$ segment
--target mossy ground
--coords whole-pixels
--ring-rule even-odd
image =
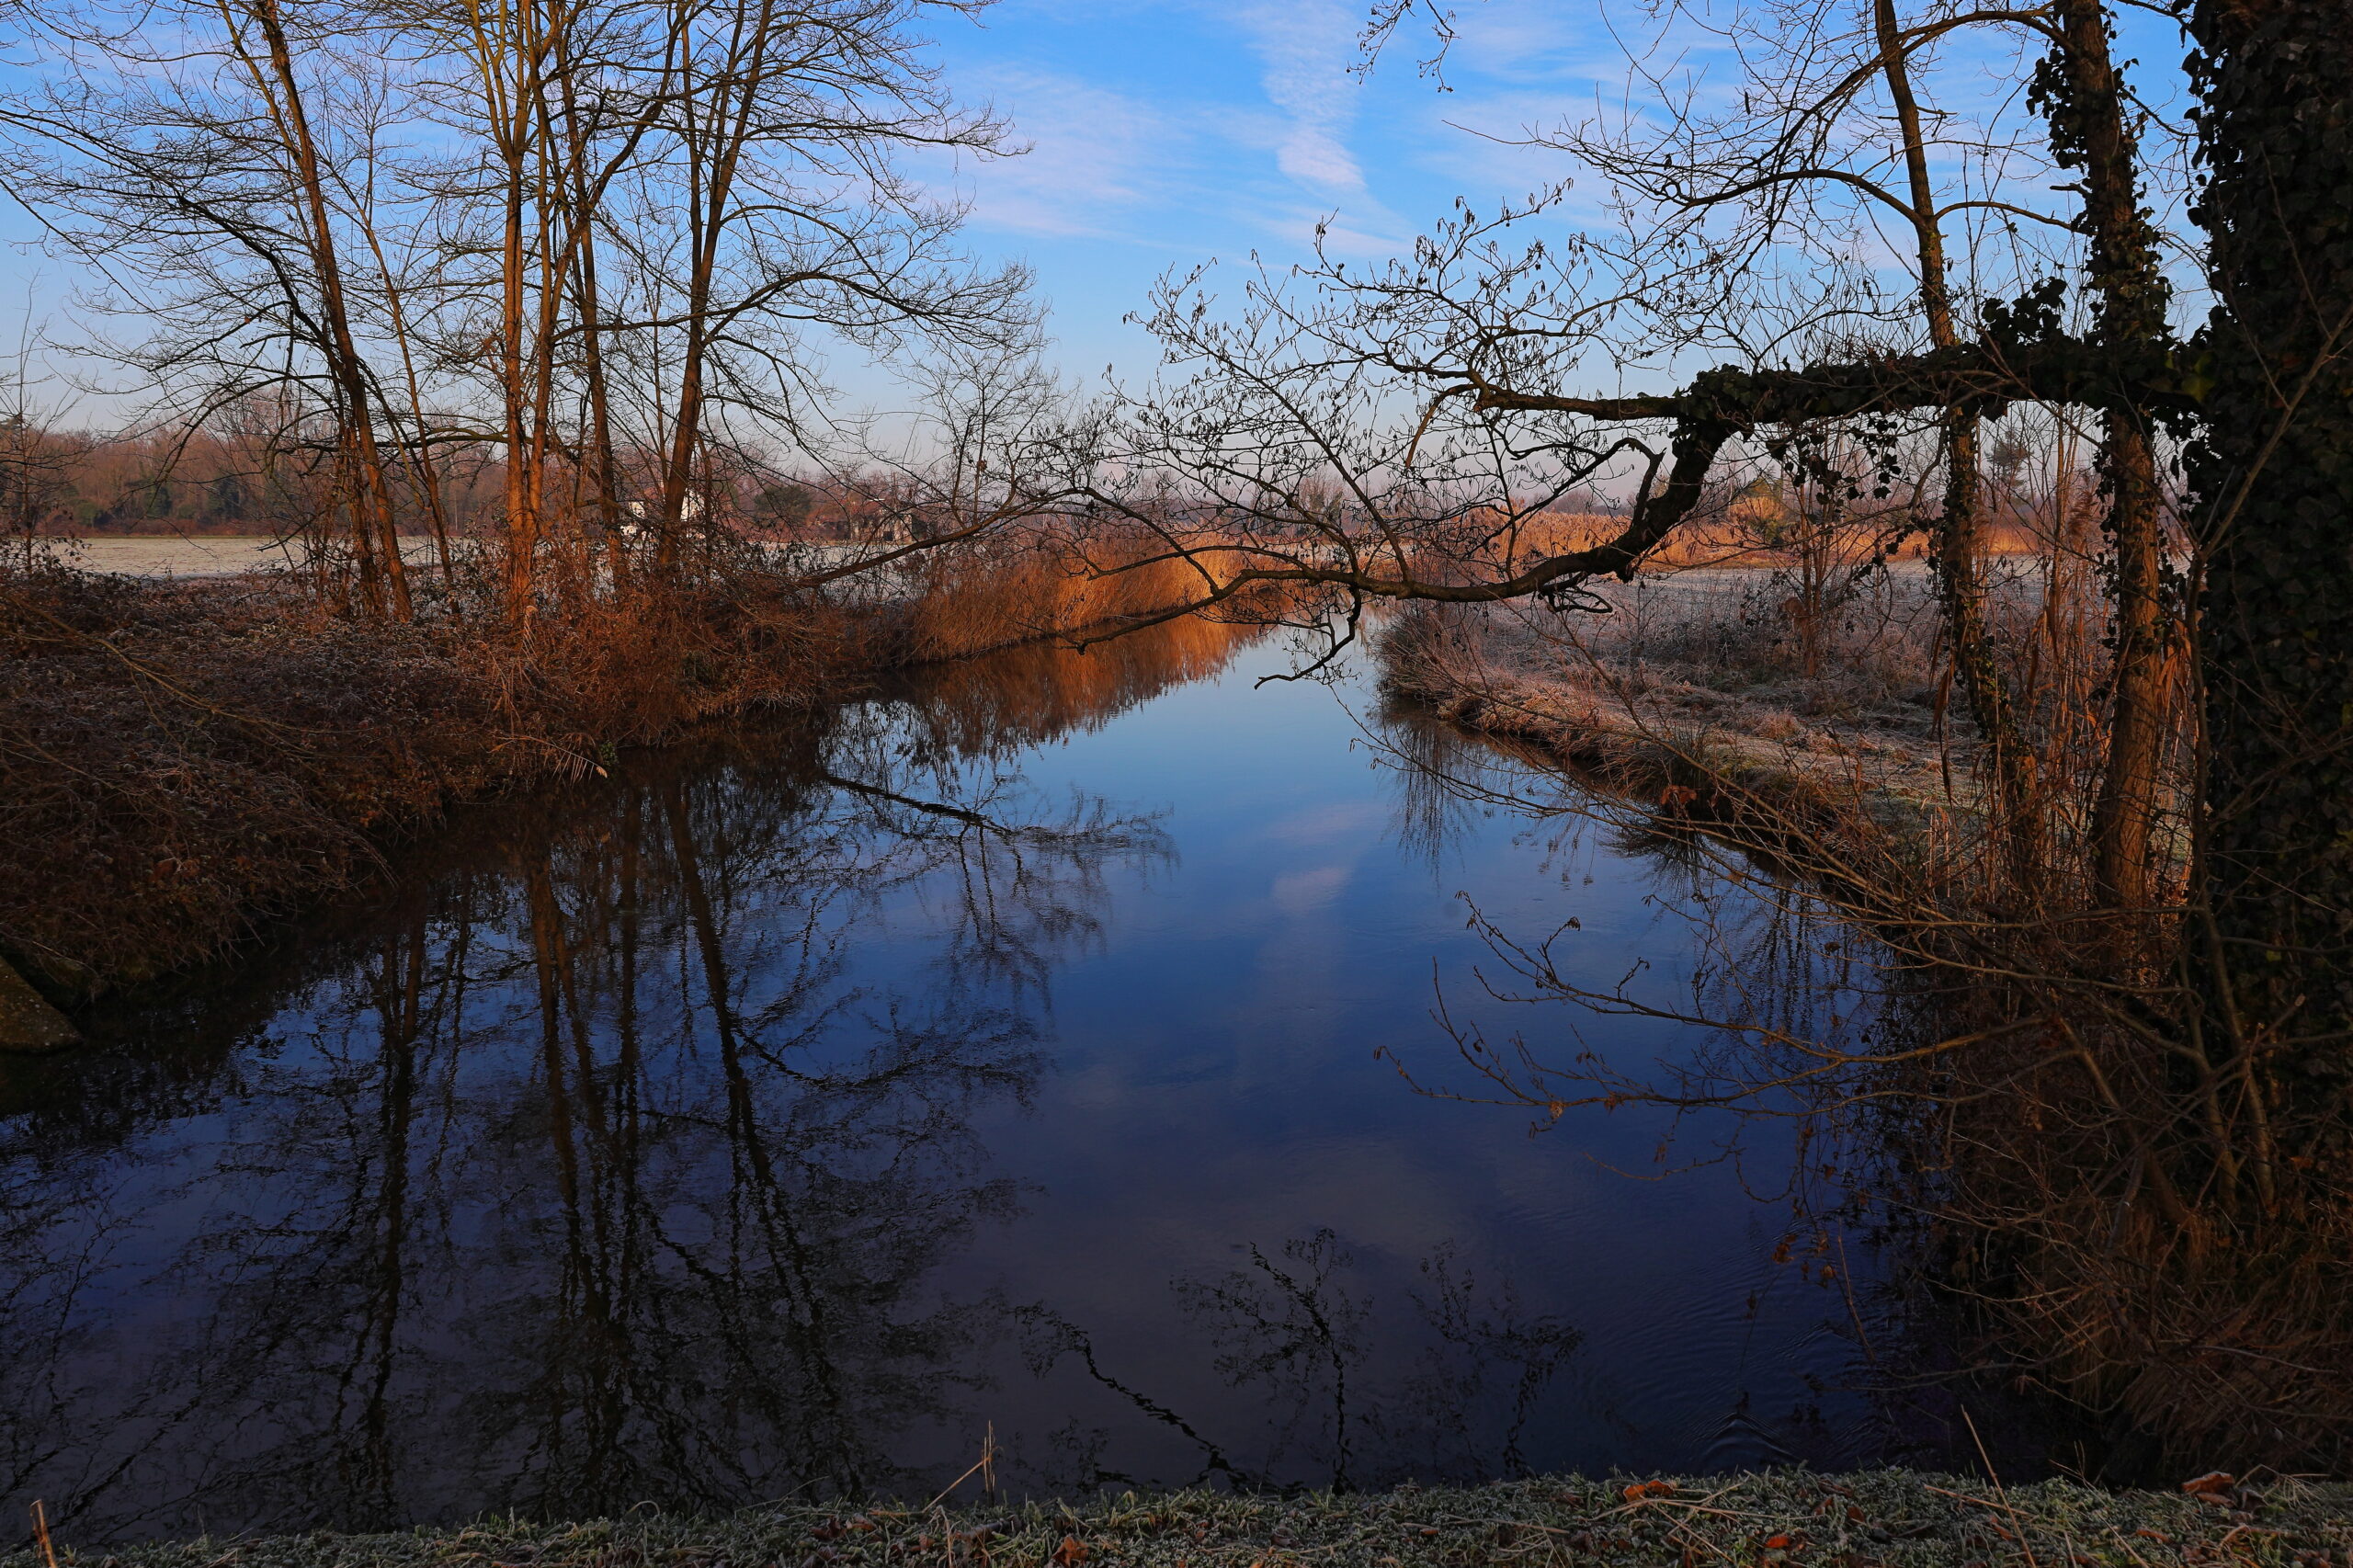
[[[827,1507],[783,1505],[709,1519],[645,1512],[617,1519],[557,1525],[488,1518],[462,1528],[381,1535],[312,1535],[148,1544],[103,1554],[60,1548],[59,1563],[134,1568],[1469,1568],[1475,1564],[1796,1568],[1812,1563],[1929,1568],[2161,1568],[2177,1564],[2337,1568],[2353,1560],[2353,1487],[2288,1481],[2188,1493],[2112,1492],[2061,1481],[2004,1490],[1983,1481],[1885,1471],[1834,1475],[1790,1471],[1654,1482],[1547,1478],[1468,1489],[1407,1489],[1371,1494],[1241,1495],[1203,1492],[1106,1497],[1082,1505]],[[31,1554],[0,1559],[0,1568],[42,1568]]]

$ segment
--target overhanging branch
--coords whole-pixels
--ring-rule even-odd
[[[1790,369],[1718,369],[1702,373],[1677,392],[1617,398],[1592,398],[1518,391],[1494,383],[1476,370],[1415,366],[1407,373],[1446,384],[1439,396],[1468,392],[1479,412],[1563,414],[1606,423],[1672,423],[1672,463],[1664,483],[1645,493],[1622,531],[1606,543],[1542,558],[1506,576],[1472,583],[1446,581],[1294,558],[1279,566],[1251,567],[1220,576],[1198,597],[1137,619],[1127,631],[1217,606],[1260,585],[1336,587],[1361,597],[1474,604],[1516,599],[1601,575],[1631,578],[1639,561],[1687,518],[1700,500],[1711,467],[1726,441],[1756,429],[1928,409],[1963,408],[1988,415],[2022,401],[2130,412],[2141,418],[2194,415],[2209,376],[2185,347],[2171,343],[2106,345],[2044,331],[2016,332],[2015,324],[2040,325],[1995,312],[1988,339],[1916,354],[1868,357]],[[1086,498],[1114,513],[1131,510],[1112,495],[1089,491]]]

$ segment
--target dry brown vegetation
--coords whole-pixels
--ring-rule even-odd
[[[917,562],[912,569],[909,597],[893,633],[904,641],[904,658],[920,662],[956,658],[1035,641],[1042,629],[1115,628],[1155,615],[1197,595],[1204,574],[1216,574],[1224,563],[1214,547],[1199,548],[1188,558],[1156,550],[1151,538],[1115,528],[1090,530],[1084,540],[1054,532],[1001,536]],[[1245,615],[1253,608],[1246,603],[1234,608]]]
[[[426,821],[443,801],[520,776],[589,768],[607,746],[644,742],[715,708],[787,699],[803,690],[840,638],[806,616],[756,616],[685,596],[584,620],[526,648],[482,640],[456,623],[373,624],[337,617],[282,581],[155,586],[48,571],[0,582],[8,634],[0,688],[0,777],[6,801],[0,941],[37,974],[75,988],[154,975],[216,952],[260,920],[347,882],[370,862],[369,833]]]
[[[714,714],[834,700],[885,669],[964,657],[1151,611],[1171,589],[1166,567],[1101,580],[1080,575],[1059,550],[1001,540],[983,551],[933,554],[891,595],[857,604],[750,565],[665,591],[588,600],[520,639],[459,614],[428,614],[408,622],[368,621],[335,613],[292,576],[162,585],[48,568],[0,573],[0,950],[64,992],[150,978],[218,953],[263,921],[350,883],[374,863],[376,836],[427,824],[445,803],[529,778],[601,769],[619,748],[657,742]],[[1231,643],[1231,631],[1201,622],[1201,657]],[[1098,662],[1113,683],[1126,661],[1114,651]]]

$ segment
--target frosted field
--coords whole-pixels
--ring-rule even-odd
[[[58,541],[63,562],[83,570],[154,578],[199,578],[230,576],[256,570],[288,567],[295,563],[292,551],[271,538],[258,536],[187,537],[107,537]],[[836,544],[798,545],[802,569],[835,567],[858,553],[854,548]],[[430,565],[436,558],[431,540],[414,536],[403,540],[403,556],[413,564]],[[896,547],[883,544],[864,547],[880,553]],[[466,551],[469,541],[454,541],[453,551]]]
[[[233,575],[264,567],[283,567],[291,563],[288,551],[267,537],[137,537],[90,539],[73,541],[63,559],[85,570],[155,577],[203,577]],[[415,558],[419,545],[429,554],[430,540],[411,540],[404,552]]]

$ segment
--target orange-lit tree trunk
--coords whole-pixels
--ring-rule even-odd
[[[244,8],[223,12],[233,37],[275,119],[277,131],[293,165],[325,339],[322,344],[336,392],[338,489],[350,505],[363,599],[371,611],[408,619],[412,608],[397,529],[397,512],[377,437],[368,368],[358,348],[316,141],[277,0],[244,0]],[[257,60],[244,42],[247,25],[261,34],[264,56]]]
[[[577,260],[573,271],[577,326],[582,345],[582,374],[588,417],[584,460],[596,498],[597,517],[614,592],[626,593],[629,584],[629,558],[623,537],[620,468],[614,446],[609,392],[604,356],[605,325],[598,286],[597,230],[613,165],[593,171],[591,142],[569,54],[560,39],[556,50],[571,228],[577,237]],[[625,160],[650,121],[641,119],[620,156]]]
[[[2114,646],[2108,751],[2091,826],[2096,889],[2102,904],[2121,909],[2146,908],[2160,896],[2154,835],[2160,806],[2162,759],[2171,724],[2169,691],[2179,639],[2165,601],[2165,550],[2156,459],[2148,420],[2135,410],[2116,408],[2103,413],[2099,468],[2109,502],[2107,523],[2115,567]],[[2123,85],[2113,62],[2107,17],[2099,0],[2057,0],[2056,14],[2064,41],[2039,72],[2034,91],[2052,117],[2053,147],[2063,165],[2080,172],[2085,228],[2089,233],[2088,280],[2095,301],[2094,341],[2121,347],[2154,342],[2164,336],[2169,291],[2160,267],[2156,232],[2142,210],[2133,138],[2126,119]]]

